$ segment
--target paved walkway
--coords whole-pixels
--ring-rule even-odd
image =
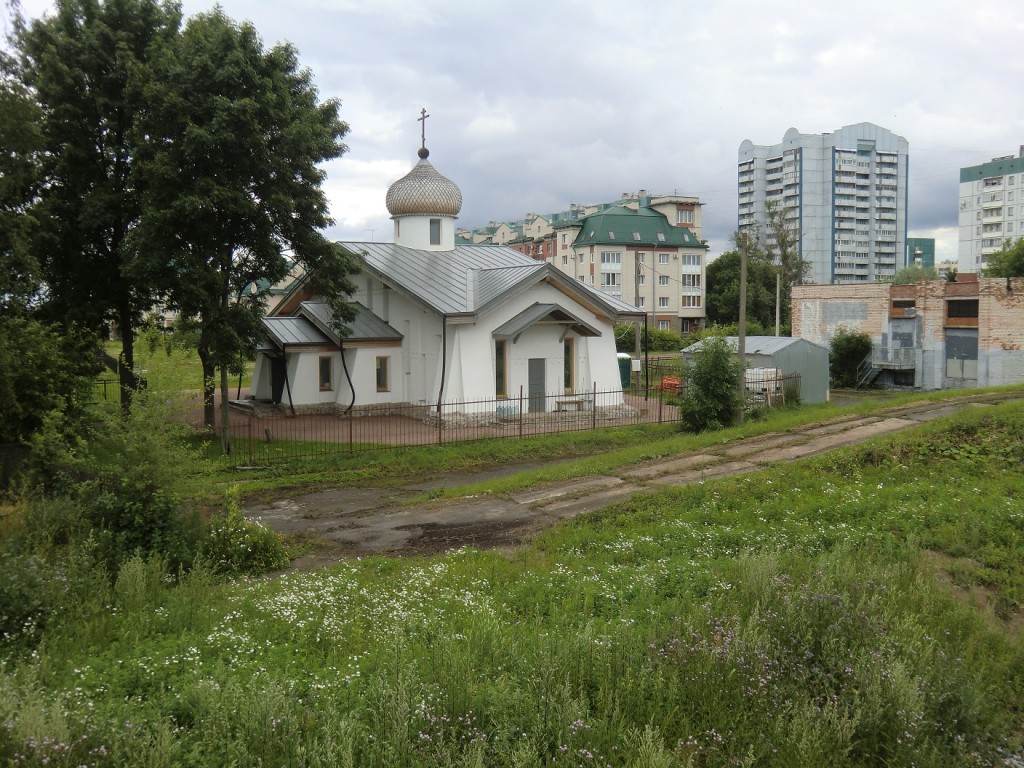
[[[586,478],[551,484],[506,496],[491,495],[410,505],[409,500],[426,491],[469,484],[529,469],[528,465],[410,484],[394,489],[339,488],[247,508],[246,512],[278,531],[311,535],[322,542],[317,553],[295,564],[307,568],[330,563],[340,557],[379,554],[429,554],[463,546],[490,548],[516,547],[535,533],[560,521],[602,508],[639,492],[671,486],[684,486],[720,477],[745,474],[897,432],[967,409],[988,407],[996,401],[1023,399],[1012,394],[969,396],[950,402],[920,404],[867,417],[842,418],[793,430],[737,440],[696,452],[623,468],[614,475]]]

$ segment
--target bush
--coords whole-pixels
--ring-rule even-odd
[[[686,343],[682,335],[676,331],[651,328],[641,328],[641,351],[654,352],[678,352]],[[617,324],[615,328],[616,347],[618,352],[633,354],[635,350],[635,324]]]
[[[701,348],[683,368],[686,384],[680,408],[681,418],[685,427],[691,431],[698,432],[716,429],[732,424],[743,403],[739,391],[739,378],[743,368],[731,345],[723,337],[708,337],[703,340]]]
[[[99,555],[113,575],[121,563],[136,554],[163,553],[172,571],[191,565],[198,551],[198,522],[184,514],[178,493],[183,481],[200,469],[198,454],[186,444],[186,428],[173,412],[170,404],[147,392],[136,393],[130,413],[125,417],[117,407],[96,411],[96,420],[85,435],[68,435],[66,421],[52,412],[32,441],[28,479],[48,502],[64,499],[77,505],[86,524],[93,529]]]
[[[230,576],[249,575],[260,575],[287,567],[290,561],[279,535],[256,521],[247,520],[242,513],[238,501],[238,488],[232,488],[228,492],[225,499],[223,516],[213,521],[203,547],[203,557],[214,572]]]
[[[860,365],[871,351],[872,344],[870,335],[862,331],[857,331],[841,325],[831,339],[829,356],[831,381],[833,386],[851,388],[857,385],[857,372]]]

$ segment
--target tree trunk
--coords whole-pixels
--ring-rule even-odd
[[[223,454],[227,455],[231,453],[232,446],[229,431],[229,394],[228,373],[227,366],[221,365],[220,370],[221,408],[221,437]]]
[[[204,408],[203,423],[206,428],[213,429],[216,420],[214,396],[215,392],[214,365],[205,347],[201,344],[198,352],[202,366],[203,388],[203,398]]]
[[[120,401],[123,412],[127,415],[131,405],[132,394],[137,386],[137,382],[134,371],[134,326],[131,308],[128,300],[122,300],[118,309],[118,322],[122,348],[118,367],[120,391]]]

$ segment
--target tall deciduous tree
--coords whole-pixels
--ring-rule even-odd
[[[286,276],[289,266],[286,250],[312,277],[312,288],[333,304],[339,321],[352,316],[343,298],[354,289],[348,276],[358,269],[358,262],[327,239],[322,230],[331,223],[321,185],[325,175],[319,164],[343,154],[347,125],[339,119],[336,100],[320,101],[309,71],[299,67],[295,48],[282,44],[266,50],[251,23],[234,23],[219,10],[190,18],[177,45],[164,51],[145,90],[147,110],[142,120],[146,144],[139,163],[145,213],[134,237],[137,275],[153,277],[168,305],[199,324],[199,353],[203,368],[207,424],[213,424],[214,368],[221,370],[222,432],[226,439],[227,371],[255,341],[266,293],[245,289],[259,281],[269,287]]]
[[[135,328],[142,312],[151,306],[153,295],[150,283],[133,279],[128,268],[136,258],[129,235],[140,223],[141,205],[136,179],[138,143],[145,138],[137,129],[138,116],[145,114],[144,94],[152,57],[175,40],[181,23],[177,4],[156,0],[58,0],[54,13],[19,30],[16,41],[19,75],[41,106],[40,126],[44,149],[40,170],[43,179],[33,211],[40,222],[34,244],[45,286],[51,318],[100,332],[109,320],[116,321],[122,342],[121,365],[122,402],[127,405],[130,387],[135,383],[132,371]]]
[[[722,254],[706,267],[706,308],[708,323],[720,325],[738,323],[740,263],[740,253],[735,249]],[[747,312],[747,323],[754,322],[765,328],[774,327],[775,281],[775,271],[763,258],[748,261]]]
[[[41,158],[42,138],[39,128],[39,110],[28,91],[16,80],[0,72],[0,316],[24,313],[37,292],[39,283],[38,264],[32,254],[30,245],[32,236],[37,231],[37,222],[29,210],[39,188],[39,163]]]
[[[793,286],[802,284],[810,270],[810,264],[801,257],[797,233],[790,219],[790,210],[773,201],[766,203],[767,226],[763,231],[760,227],[735,233],[732,238],[737,250],[746,252],[749,270],[760,275],[759,266],[768,266],[772,273],[771,306],[775,307],[776,278],[778,280],[779,312],[783,326],[791,321],[791,290]],[[766,326],[775,325],[773,317]],[[752,280],[748,285],[757,285]]]
[[[1001,250],[989,256],[984,272],[985,277],[1024,277],[1024,238],[1018,238],[1015,243],[1007,240]]]

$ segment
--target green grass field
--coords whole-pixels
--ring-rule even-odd
[[[6,640],[0,687],[0,762],[13,765],[534,766],[997,766],[1022,751],[1024,584],[1024,405],[1005,404],[934,422],[907,434],[761,473],[647,495],[556,527],[514,555],[463,550],[436,559],[352,559],[327,570],[242,582],[221,582],[200,566],[174,581],[157,561],[129,560],[112,585],[67,568],[68,610],[46,626]]]

